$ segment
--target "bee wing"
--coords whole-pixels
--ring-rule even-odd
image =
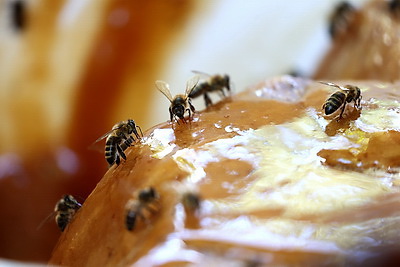
[[[160,80],[157,80],[155,83],[156,86],[159,91],[167,97],[170,102],[174,101],[173,100],[169,87],[168,83],[165,82]]]
[[[338,88],[345,91],[349,91],[349,89],[339,85],[335,84],[336,83],[326,82],[320,81],[319,83],[334,87]]]
[[[189,79],[186,84],[185,97],[187,97],[191,93],[198,83],[200,78],[199,75],[195,75],[195,76]]]
[[[40,230],[44,225],[46,223],[53,217],[55,217],[56,213],[56,211],[54,211],[52,212],[43,219],[38,226],[37,225],[36,231]]]
[[[122,127],[124,125],[119,125],[121,126],[112,129],[101,136],[92,143],[88,148],[88,149],[98,151],[100,152],[104,150],[104,148],[100,148],[102,147],[97,143],[104,139],[108,136],[114,131]]]
[[[122,127],[122,125],[116,128],[112,129],[101,136],[97,139],[96,140],[94,143],[94,144],[102,140],[112,133],[114,131]]]
[[[210,78],[211,76],[210,74],[203,72],[195,70],[192,70],[193,73],[197,75],[198,75],[203,78],[203,77],[206,78]]]

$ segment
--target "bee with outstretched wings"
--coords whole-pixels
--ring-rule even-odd
[[[171,104],[169,108],[170,117],[171,123],[175,117],[176,117],[186,123],[184,116],[187,110],[189,114],[189,120],[195,111],[195,109],[192,104],[189,96],[196,86],[200,77],[195,76],[187,81],[186,87],[184,95],[179,94],[174,97],[172,97],[169,87],[168,83],[158,80],[155,83],[156,87],[163,95],[167,97]],[[179,124],[178,120],[177,121]]]

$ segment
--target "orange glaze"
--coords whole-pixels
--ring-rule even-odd
[[[331,93],[331,88],[306,80],[284,76],[260,84],[194,115],[194,120],[187,124],[161,124],[149,130],[142,142],[127,151],[127,160],[109,170],[83,205],[63,234],[53,252],[50,264],[89,266],[101,265],[172,266],[189,263],[199,265],[242,264],[323,265],[361,265],[375,257],[380,257],[387,248],[395,250],[400,233],[397,208],[400,198],[394,196],[398,191],[398,146],[387,145],[398,140],[398,102],[393,100],[398,97],[393,85],[370,82],[345,82],[360,86],[364,97],[361,113],[349,105],[342,121],[337,122],[335,116],[325,118],[320,107]],[[125,203],[140,189],[154,185],[160,196],[160,211],[147,223],[142,223],[131,233],[124,228]],[[203,200],[199,211],[188,215],[179,200],[186,190],[197,190]],[[378,89],[380,93],[380,99],[371,98]],[[360,220],[355,211],[362,213]],[[381,149],[385,145],[385,158]]]

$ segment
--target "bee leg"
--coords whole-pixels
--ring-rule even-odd
[[[126,148],[120,147],[124,149],[122,150],[125,151],[127,147],[130,147],[134,141],[134,139],[131,135],[128,139],[127,138],[123,144],[126,146],[124,147]]]
[[[221,88],[221,90],[220,91],[224,99],[226,96],[226,95],[223,89],[225,88]]]
[[[120,159],[119,155],[116,155],[115,161],[116,165],[119,165],[120,163]]]
[[[358,100],[357,107],[359,109],[363,108],[361,106],[361,104],[362,96],[360,96]]]
[[[174,116],[172,112],[172,110],[173,109],[169,108],[170,118],[171,123],[173,123]]]
[[[184,123],[186,124],[187,123],[185,118],[183,116],[181,119],[183,122]],[[190,117],[190,114],[189,115]],[[179,125],[179,122],[178,123]]]
[[[128,136],[130,137],[126,139],[121,145],[117,146],[117,150],[118,148],[118,147],[124,151],[129,147],[131,146],[134,140],[132,136]],[[118,151],[120,154],[119,150]]]
[[[126,156],[124,152],[124,151],[120,145],[117,145],[117,149],[120,156],[125,160],[126,160]]]
[[[159,211],[158,210],[156,207],[151,206],[147,206],[146,208],[149,212],[153,214]]]
[[[126,141],[127,145],[130,146],[131,146],[134,141],[135,141],[133,137],[131,135]]]
[[[191,102],[190,98],[188,101],[190,108],[190,110],[194,113],[195,112],[195,108]]]
[[[207,93],[204,93],[204,98],[206,106],[207,107],[213,104],[212,103],[212,102],[210,98]]]
[[[143,134],[141,129],[140,126],[136,126],[136,128],[138,128],[140,130],[141,136],[139,135],[137,131],[134,132],[137,138],[140,139],[141,139],[142,136],[143,138]]]

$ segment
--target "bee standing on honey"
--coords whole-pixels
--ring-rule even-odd
[[[56,214],[55,219],[57,225],[62,232],[63,232],[66,227],[72,219],[75,214],[77,211],[81,206],[81,204],[71,195],[64,195],[57,203],[54,210]]]
[[[360,88],[356,86],[351,85],[341,86],[333,83],[327,82],[319,82],[321,83],[330,86],[336,87],[340,89],[340,91],[337,91],[330,96],[325,102],[322,108],[324,109],[326,115],[329,115],[337,111],[341,106],[342,108],[339,119],[341,119],[347,103],[354,101],[354,107],[360,110],[361,106],[361,101],[362,97]]]
[[[186,212],[190,212],[193,213],[199,210],[200,208],[201,199],[199,194],[194,192],[185,192],[182,196],[181,201],[183,205]]]
[[[173,98],[170,91],[169,86],[166,82],[158,80],[155,83],[158,90],[167,97],[171,104],[169,108],[170,118],[171,122],[173,121],[174,117],[176,117],[186,123],[184,116],[187,110],[189,114],[189,120],[195,111],[195,109],[191,102],[191,100],[189,96],[196,86],[200,77],[195,76],[189,80],[186,85],[185,95],[179,94]],[[178,124],[180,122],[177,120]]]
[[[339,33],[344,32],[346,31],[350,23],[354,16],[355,12],[355,8],[349,3],[345,1],[343,1],[336,6],[330,17],[329,32],[330,35],[333,40]]]
[[[135,141],[132,135],[133,133],[137,139],[141,139],[141,136],[138,134],[137,129],[138,128],[143,136],[142,132],[139,126],[135,124],[134,120],[128,119],[127,121],[123,121],[118,123],[113,126],[111,130],[103,135],[95,141],[95,143],[105,138],[106,138],[105,155],[106,160],[110,167],[115,163],[119,165],[121,156],[126,161],[126,156],[124,152],[127,148],[131,146],[134,141]]]
[[[153,187],[149,187],[139,191],[137,198],[129,200],[126,206],[126,211],[125,222],[126,228],[131,232],[135,227],[138,217],[144,221],[148,221],[150,216],[158,211],[159,207],[158,206],[159,195]]]
[[[196,98],[202,95],[203,95],[205,102],[206,107],[210,106],[212,103],[211,99],[208,94],[212,92],[219,92],[224,97],[226,96],[224,90],[226,88],[229,94],[230,92],[230,77],[227,75],[216,75],[212,76],[201,72],[196,71],[192,71],[196,74],[197,74],[208,77],[208,80],[199,84],[193,89],[189,95],[190,98]]]

